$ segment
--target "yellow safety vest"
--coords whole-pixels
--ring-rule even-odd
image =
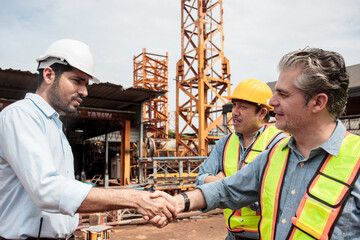
[[[333,230],[341,212],[360,173],[360,136],[347,133],[343,141],[339,151],[338,157],[330,155],[324,160],[309,184],[306,192],[296,212],[296,216],[292,218],[292,226],[288,235],[287,239],[302,240],[318,239],[325,240],[330,239]],[[268,163],[265,167],[261,188],[261,194],[260,198],[261,210],[260,231],[261,239],[275,239],[275,227],[277,222],[280,192],[288,159],[289,148],[282,149],[290,138],[287,138],[280,142],[271,150]]]
[[[248,207],[244,207],[235,211],[231,209],[224,209],[224,214],[228,230],[235,232],[247,231],[252,232],[258,232],[258,225],[260,218],[260,214],[257,212],[252,210]],[[225,145],[223,153],[223,167],[225,176],[230,176],[237,172],[239,168],[240,152],[240,142],[238,136],[234,133],[229,136],[229,137]],[[272,125],[266,125],[265,129],[258,137],[252,146],[244,161],[243,168],[246,164],[251,162],[255,157],[263,151],[267,149],[269,145],[282,131],[278,129]]]

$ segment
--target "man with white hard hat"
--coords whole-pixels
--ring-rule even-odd
[[[93,188],[89,185],[74,179],[73,154],[68,141],[62,130],[62,123],[58,116],[60,112],[75,112],[81,103],[83,98],[88,95],[87,88],[89,81],[100,82],[94,76],[93,57],[87,45],[79,41],[68,39],[62,39],[51,44],[42,56],[38,57],[39,82],[35,94],[27,93],[24,99],[16,102],[3,109],[0,115],[0,179],[2,183],[0,187],[0,239],[68,239],[78,225],[78,213],[106,211],[124,208],[134,208],[147,219],[155,218],[158,226],[172,220],[174,211],[173,202],[169,202],[165,199],[151,199],[148,192],[129,189],[105,189]]]

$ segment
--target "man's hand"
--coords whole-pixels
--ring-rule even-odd
[[[175,210],[176,212],[175,203],[173,197],[163,192],[156,191],[154,194],[159,197],[151,197],[152,194],[149,192],[145,192],[141,191],[139,198],[135,207],[138,213],[142,214],[144,219],[148,220],[156,226],[161,227],[165,226],[176,217]]]
[[[156,199],[164,199],[170,203],[171,203],[174,208],[173,216],[173,219],[170,219],[163,216],[156,216],[150,219],[149,220],[150,223],[159,228],[163,228],[164,227],[174,219],[175,219],[177,215],[180,211],[177,208],[177,202],[176,197],[174,197],[164,192],[160,191],[156,191],[150,195],[151,198],[155,200]]]
[[[224,173],[221,171],[215,176],[220,180],[223,179],[226,177]]]
[[[175,202],[173,201],[171,196],[163,192],[161,195],[163,197],[159,198],[154,198],[150,197],[152,193],[148,192],[140,192],[143,194],[140,196],[140,200],[137,202],[137,206],[136,209],[138,213],[142,214],[145,220],[148,220],[156,216],[166,217],[169,221],[172,221],[175,217]],[[157,190],[155,193],[158,192]]]
[[[184,211],[185,205],[185,201],[184,197],[180,194],[179,194],[174,197],[173,197],[169,195],[164,192],[159,191],[155,191],[157,192],[152,193],[150,197],[154,199],[163,198],[167,200],[172,203],[175,208],[174,214],[174,218],[180,213]],[[205,208],[206,206],[206,202],[204,197],[200,189],[196,189],[191,191],[186,192],[190,200],[190,210],[194,209]],[[148,221],[151,223],[155,226],[159,228],[165,227],[170,221],[161,216],[157,216],[152,218]]]
[[[215,181],[220,180],[226,177],[224,173],[220,171],[216,176],[212,176],[212,175],[207,176],[204,182],[205,183],[207,183]]]

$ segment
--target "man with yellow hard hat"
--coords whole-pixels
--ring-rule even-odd
[[[246,79],[237,85],[232,95],[224,98],[230,99],[233,105],[232,110],[232,120],[235,132],[227,135],[219,140],[211,154],[201,166],[195,184],[200,185],[224,178],[230,176],[245,166],[255,158],[258,154],[274,145],[281,139],[287,136],[285,133],[279,130],[274,126],[268,123],[270,117],[269,112],[273,109],[268,103],[273,94],[269,86],[263,82],[255,79]],[[258,226],[260,215],[256,210],[257,204],[236,210],[224,209],[224,215],[228,231],[227,240],[234,239],[259,239]]]

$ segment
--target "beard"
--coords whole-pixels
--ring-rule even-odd
[[[75,94],[68,100],[67,101],[67,96],[63,93],[59,85],[60,79],[57,79],[50,88],[49,91],[49,99],[51,102],[53,107],[57,110],[64,111],[62,112],[69,113],[75,113],[77,110],[77,106],[75,106],[71,103],[74,101],[78,98],[82,98],[79,94]]]

